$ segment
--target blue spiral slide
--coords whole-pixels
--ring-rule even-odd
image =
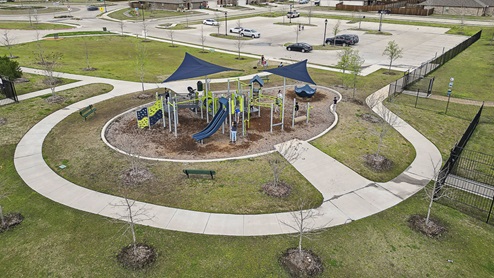
[[[193,135],[192,138],[196,140],[196,141],[200,141],[213,135],[220,127],[225,120],[228,115],[229,108],[228,103],[228,99],[224,98],[220,98],[219,100],[220,106],[217,112],[210,123],[201,131],[200,132]]]

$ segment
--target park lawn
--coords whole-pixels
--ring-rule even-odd
[[[433,90],[433,94],[446,96],[451,76],[454,78],[452,93],[452,97],[457,98],[469,99],[483,101],[494,101],[494,96],[491,82],[485,82],[494,79],[494,63],[492,62],[494,55],[494,42],[492,41],[494,28],[485,28],[482,32],[481,38],[475,43],[441,67],[429,75],[435,77]],[[418,87],[422,90],[428,87],[429,78],[425,78],[412,86],[410,89],[415,91]]]
[[[25,73],[23,73],[22,77],[28,79],[29,81],[27,82],[15,83],[15,87],[17,95],[21,95],[29,93],[36,91],[50,88],[50,85],[45,83],[44,80],[45,80],[45,76],[41,75]],[[75,82],[77,82],[77,80],[62,78],[57,78],[59,79],[61,83],[57,86],[68,84]],[[54,91],[57,92],[57,90]]]
[[[480,107],[476,106],[451,103],[449,105],[447,114],[445,114],[446,102],[437,100],[420,98],[418,101],[417,108],[414,107],[416,98],[412,96],[402,94],[395,98],[393,102],[386,102],[385,105],[429,139],[440,151],[445,161],[448,158],[452,147],[461,137]],[[488,107],[484,107],[483,116],[483,122],[487,124],[493,124],[492,114],[494,113],[494,108]],[[493,137],[485,133],[481,138],[478,139],[481,146],[480,149],[493,144]]]
[[[365,103],[365,98],[369,95],[390,83],[400,75],[393,75],[385,74],[386,70],[380,70],[366,77],[360,77],[358,80],[356,93],[354,98],[352,88],[344,89],[340,86],[343,82],[343,75],[339,73],[335,73],[333,78],[330,82],[334,85],[338,84],[337,90],[341,92],[343,96],[343,101],[338,104],[337,109],[339,116],[339,121],[336,127],[327,134],[313,142],[314,146],[347,166],[361,175],[371,180],[381,182],[391,180],[402,172],[408,167],[415,157],[415,151],[409,142],[402,137],[396,130],[390,128],[384,139],[380,154],[388,158],[393,162],[393,166],[391,170],[383,172],[376,172],[365,165],[364,155],[376,153],[379,141],[379,134],[382,127],[382,123],[372,123],[363,119],[361,115],[368,114],[374,114],[371,110]],[[314,73],[315,80],[324,77]]]
[[[292,192],[288,198],[272,198],[261,192],[261,187],[272,180],[272,174],[267,159],[280,154],[273,154],[257,158],[219,162],[195,163],[191,166],[187,163],[156,162],[142,161],[138,164],[154,173],[154,179],[133,188],[122,186],[122,173],[131,167],[129,157],[116,152],[107,147],[101,140],[100,135],[102,127],[109,119],[129,109],[150,102],[146,100],[137,99],[140,93],[116,98],[96,104],[98,114],[85,122],[77,113],[72,114],[60,123],[50,132],[43,146],[43,155],[53,170],[63,177],[79,185],[102,192],[122,196],[124,188],[130,198],[155,204],[200,211],[222,213],[251,214],[297,210],[299,199],[308,200],[307,207],[319,207],[322,202],[322,196],[299,172],[289,165],[282,174],[280,178],[292,186]],[[187,178],[182,169],[189,168],[215,170],[217,173],[214,180],[207,178]],[[57,167],[62,164],[68,167],[62,170]]]
[[[0,106],[0,113],[1,117],[6,118],[6,124],[0,126],[0,145],[16,144],[29,129],[43,118],[57,110],[61,109],[66,106],[79,101],[83,99],[109,92],[113,87],[106,84],[91,84],[59,92],[56,94],[65,98],[65,102],[61,104],[51,104],[44,100],[52,94],[25,100],[15,104]]]
[[[64,7],[54,7],[50,5],[51,6],[45,7],[47,6],[41,6],[44,4],[35,3],[40,5],[38,5],[30,6],[33,8],[29,9],[25,7],[21,7],[16,3],[14,3],[10,5],[2,3],[2,5],[0,9],[0,15],[24,15],[28,16],[31,11],[32,15],[33,15],[35,11],[37,14],[46,14],[50,13],[63,12],[68,10]],[[34,16],[32,16],[32,20],[35,21]]]
[[[121,9],[110,13],[107,15],[111,18],[119,20],[137,20],[135,21],[146,19],[146,20],[151,19],[160,19],[172,17],[184,17],[188,16],[205,14],[196,10],[192,10],[184,12],[173,11],[169,10],[144,10],[144,16],[142,13],[143,9],[139,9],[139,14],[135,13],[134,9],[129,8],[127,9]]]
[[[68,208],[52,201],[34,192],[24,184],[15,171],[12,159],[16,144],[1,145],[0,153],[0,189],[9,193],[9,198],[1,200],[5,212],[19,211],[25,216],[24,222],[13,230],[0,234],[0,272],[7,277],[30,277],[43,276],[74,277],[225,277],[290,277],[278,264],[278,258],[285,249],[297,246],[297,237],[289,235],[250,237],[214,236],[168,231],[137,225],[137,240],[155,246],[158,252],[157,263],[143,271],[132,271],[122,268],[115,258],[120,249],[131,242],[131,235],[122,233],[126,227],[122,222]],[[440,204],[434,204],[433,216],[439,218],[448,228],[448,233],[436,241],[411,230],[407,225],[407,218],[413,214],[425,214],[427,202],[418,194],[386,211],[345,225],[323,230],[303,240],[303,247],[311,249],[321,257],[325,270],[322,277],[468,277],[473,273],[478,277],[493,277],[494,270],[494,227]]]
[[[73,29],[76,27],[72,26],[63,24],[47,23],[38,23],[34,22],[30,23],[29,22],[11,21],[0,21],[0,29],[15,30],[56,30]],[[2,10],[0,8],[0,15]]]
[[[232,77],[258,72],[251,67],[256,64],[257,60],[250,58],[237,60],[235,55],[208,51],[204,52],[200,49],[182,46],[171,47],[171,44],[153,41],[147,42],[131,37],[103,36],[68,38],[64,38],[60,40],[41,40],[41,45],[44,49],[48,49],[54,53],[64,53],[56,71],[85,75],[140,82],[137,61],[137,51],[145,51],[149,56],[145,61],[145,82],[161,82],[174,72],[180,65],[184,56],[184,52],[188,52],[194,56],[212,63],[239,70],[207,76],[211,78]],[[22,67],[40,68],[36,58],[37,43],[26,43],[12,47],[13,55],[20,56],[17,60]],[[85,71],[86,63],[86,45],[87,47],[90,66],[97,69],[96,71]],[[8,50],[0,47],[0,55],[8,55]]]

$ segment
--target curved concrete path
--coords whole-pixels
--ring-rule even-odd
[[[380,183],[369,181],[306,142],[301,142],[307,149],[299,160],[293,163],[294,167],[306,177],[324,196],[324,203],[315,210],[318,216],[313,218],[309,225],[316,229],[339,225],[368,216],[391,207],[417,192],[433,178],[433,164],[441,164],[441,155],[435,146],[423,136],[405,122],[398,118],[393,125],[416,148],[416,157],[410,166],[401,174],[390,182]],[[109,93],[84,100],[57,111],[43,119],[29,130],[17,145],[14,157],[15,167],[20,176],[33,190],[54,201],[76,209],[112,218],[119,219],[126,215],[125,207],[121,206],[123,198],[90,190],[65,180],[49,168],[42,156],[42,144],[51,129],[69,115],[88,105],[141,90],[140,83],[66,74],[58,76],[82,80],[71,85],[95,83],[105,83],[113,85],[114,89]],[[153,218],[137,219],[140,224],[165,229],[187,232],[220,235],[247,236],[283,234],[296,232],[283,223],[293,224],[294,220],[291,213],[280,213],[253,215],[241,215],[208,213],[165,207],[136,201],[134,210],[143,209]],[[380,100],[373,110],[381,115],[387,111],[381,102],[387,95],[387,86],[372,94],[371,98]],[[146,89],[156,88],[157,84],[146,84]],[[27,72],[37,73],[36,70],[22,69]],[[194,80],[180,85],[184,88]]]

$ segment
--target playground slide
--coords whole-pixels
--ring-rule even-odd
[[[220,100],[219,98],[220,106],[217,112],[210,123],[201,132],[197,133],[192,136],[196,141],[199,141],[209,137],[215,133],[221,126],[222,124],[225,120],[228,115],[228,100],[225,98],[221,98]]]

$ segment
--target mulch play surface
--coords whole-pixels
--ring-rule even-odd
[[[234,157],[265,152],[274,149],[274,145],[296,138],[302,140],[307,140],[319,134],[328,128],[334,122],[334,117],[329,110],[335,94],[326,88],[319,87],[316,94],[310,99],[297,98],[300,108],[296,116],[306,116],[308,101],[311,107],[309,124],[302,122],[298,123],[292,128],[292,118],[293,100],[296,96],[293,89],[287,89],[285,105],[285,116],[284,131],[281,130],[281,126],[275,126],[270,134],[270,108],[261,108],[261,114],[259,118],[256,113],[251,114],[250,125],[246,129],[245,134],[242,136],[242,123],[239,123],[237,134],[237,141],[234,145],[230,140],[228,126],[220,127],[215,134],[204,140],[203,144],[196,142],[191,136],[201,131],[207,126],[206,119],[201,119],[201,115],[188,109],[179,109],[178,118],[177,136],[170,132],[167,119],[167,127],[163,129],[163,124],[160,122],[150,128],[138,129],[135,111],[128,113],[115,120],[108,128],[105,134],[108,141],[114,146],[124,151],[134,154],[147,157],[190,160]],[[275,96],[279,88],[264,88],[263,93],[267,95]],[[279,113],[275,113],[273,123],[281,123],[281,117]]]

